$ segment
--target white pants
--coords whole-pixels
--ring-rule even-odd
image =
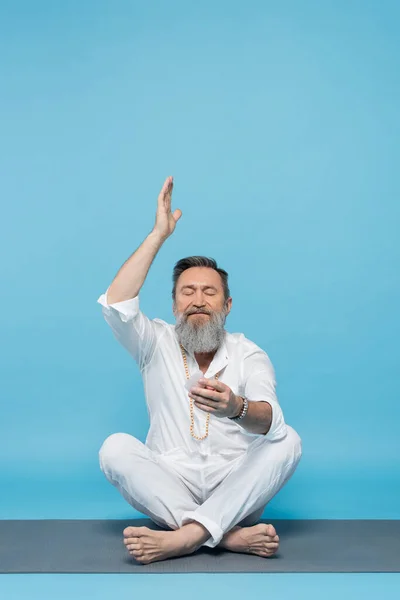
[[[200,522],[212,535],[203,545],[210,547],[217,546],[226,532],[236,525],[249,526],[256,523],[260,518],[266,505],[292,476],[301,457],[302,451],[301,439],[295,430],[287,424],[287,435],[282,440],[270,441],[262,436],[255,438],[246,451],[236,456],[204,456],[179,450],[157,454],[131,435],[124,433],[116,433],[109,436],[102,445],[99,454],[100,466],[107,479],[117,488],[129,504],[163,528],[175,530],[192,521]]]

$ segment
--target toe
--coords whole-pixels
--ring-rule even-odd
[[[261,523],[255,526],[256,529],[257,527],[257,532],[262,534],[264,536],[268,536],[272,541],[276,535],[276,531],[273,525],[271,524],[267,524]]]
[[[142,545],[137,543],[129,543],[131,544],[127,544],[126,548],[130,551],[135,550],[135,551],[139,551],[142,550]]]
[[[129,526],[123,530],[123,533],[124,537],[136,537],[142,535],[147,528],[145,527],[137,527]]]
[[[268,551],[275,551],[279,546],[280,545],[276,542],[268,542],[270,543],[266,543],[265,548]]]
[[[135,544],[139,543],[140,539],[139,537],[125,537],[123,541],[123,543],[127,546],[130,544],[136,543]]]
[[[271,556],[277,552],[279,548],[279,544],[275,542],[270,542],[265,545],[264,552],[269,556]]]
[[[272,524],[268,524],[267,527],[267,535],[271,537],[271,538],[275,538],[273,537],[276,536],[276,531],[273,525]]]

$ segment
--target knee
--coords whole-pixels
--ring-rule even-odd
[[[113,467],[124,454],[126,454],[127,447],[131,444],[132,436],[126,433],[113,433],[106,438],[99,451],[99,459],[102,471],[106,467]]]

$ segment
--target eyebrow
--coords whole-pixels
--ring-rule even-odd
[[[217,288],[211,285],[203,285],[205,286],[201,286],[203,290],[204,289],[210,288],[216,291],[218,291]],[[197,287],[194,285],[185,285],[180,289],[182,290],[186,288],[189,288],[194,289]]]

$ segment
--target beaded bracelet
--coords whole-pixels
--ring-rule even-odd
[[[248,409],[248,400],[246,397],[242,397],[241,395],[241,397],[243,400],[243,406],[238,416],[234,417],[229,417],[230,419],[234,421],[238,421],[244,418],[247,413]]]

